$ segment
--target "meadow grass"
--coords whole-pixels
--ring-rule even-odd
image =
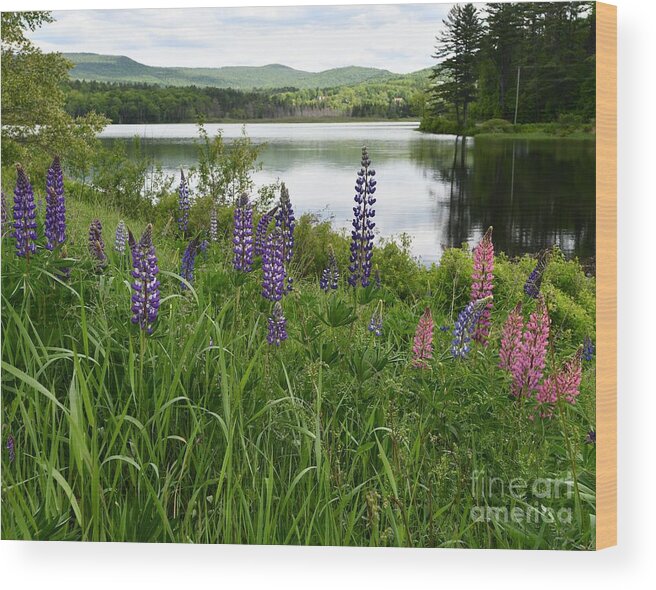
[[[129,254],[121,256],[110,247],[120,213],[97,201],[68,199],[70,281],[57,280],[58,255],[41,250],[28,263],[16,257],[11,237],[2,239],[2,404],[3,448],[9,433],[15,438],[15,461],[2,452],[2,537],[8,539],[482,548],[593,549],[595,535],[595,454],[584,438],[595,425],[595,363],[585,365],[578,404],[562,406],[553,420],[534,419],[532,406],[509,397],[509,377],[497,368],[500,331],[507,314],[523,296],[522,287],[534,261],[497,256],[491,345],[477,346],[463,362],[450,357],[451,331],[435,330],[435,357],[426,371],[411,368],[412,336],[423,309],[430,305],[436,326],[451,327],[470,290],[471,254],[460,249],[446,251],[439,267],[423,268],[390,243],[374,252],[383,274],[382,286],[322,293],[310,262],[317,234],[308,223],[300,233],[298,249],[307,261],[298,271],[294,290],[283,302],[290,338],[279,348],[268,346],[265,337],[270,304],[260,296],[260,269],[246,275],[233,271],[229,230],[197,260],[195,284],[183,292],[178,274],[185,244],[156,225],[154,239],[159,259],[162,303],[153,335],[146,336],[130,323]],[[553,321],[549,367],[573,353],[585,335],[594,336],[594,280],[585,276],[577,262],[555,256],[543,284]],[[110,264],[98,274],[87,251],[86,232],[93,217],[102,220]],[[472,511],[487,507],[536,511],[535,522],[501,518],[473,520]],[[530,486],[536,480],[576,481],[576,493],[544,497]],[[383,338],[376,338],[366,328],[378,301],[384,302]],[[520,478],[530,485],[523,496],[508,494],[509,483]],[[496,481],[484,493],[473,484],[473,473]],[[134,234],[139,235],[149,219],[125,219]],[[549,510],[569,510],[570,519],[548,519]],[[345,246],[332,235],[343,261]]]

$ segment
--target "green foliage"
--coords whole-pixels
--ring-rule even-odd
[[[45,23],[52,22],[51,13],[33,12],[18,13],[2,12],[2,19],[1,99],[2,105],[2,160],[5,165],[19,161],[28,167],[41,162],[57,153],[67,160],[78,161],[89,157],[96,145],[96,135],[108,121],[104,117],[91,113],[81,117],[72,118],[64,110],[65,100],[62,84],[66,81],[71,64],[59,54],[50,53],[44,54],[25,37],[25,30],[34,30]]]

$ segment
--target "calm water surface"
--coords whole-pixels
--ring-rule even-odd
[[[290,124],[248,124],[245,131],[254,142],[267,144],[260,157],[262,168],[254,178],[257,187],[281,179],[287,184],[297,213],[311,212],[331,221],[336,228],[350,228],[355,179],[362,145],[368,146],[378,182],[376,216],[378,236],[389,237],[406,233],[412,237],[412,252],[426,263],[439,260],[443,248],[477,241],[488,226],[493,224],[496,249],[511,255],[533,252],[556,243],[569,255],[585,258],[595,254],[595,144],[592,140],[550,139],[546,140],[488,139],[468,139],[464,146],[452,136],[425,135],[416,131],[417,123]],[[138,136],[144,139],[145,149],[172,175],[197,164],[196,127],[190,124],[167,125],[111,125],[100,136],[107,141]],[[241,125],[206,125],[210,135],[220,128],[228,140],[240,136]]]

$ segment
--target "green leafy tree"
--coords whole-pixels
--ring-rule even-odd
[[[467,127],[469,106],[476,99],[478,72],[478,59],[483,31],[478,11],[472,3],[454,5],[444,21],[445,29],[437,38],[437,45],[433,58],[440,60],[433,70],[432,79],[436,82],[430,91],[436,104],[445,103],[453,107],[459,131],[464,131]]]
[[[70,165],[76,162],[87,162],[89,152],[95,144],[97,134],[107,123],[106,117],[92,113],[79,117],[71,117],[65,110],[65,96],[62,88],[72,64],[57,53],[43,53],[27,38],[26,33],[53,21],[50,12],[3,12],[1,18],[1,51],[2,160],[5,165],[19,160],[27,164],[58,152]]]

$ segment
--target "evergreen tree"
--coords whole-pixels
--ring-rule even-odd
[[[455,112],[458,129],[462,132],[467,128],[469,107],[476,97],[478,73],[478,59],[483,31],[477,8],[472,3],[462,5],[458,4],[454,5],[443,22],[445,29],[436,39],[438,43],[433,57],[441,61],[433,69],[432,79],[437,83],[430,89],[435,104],[442,102],[452,106]]]

